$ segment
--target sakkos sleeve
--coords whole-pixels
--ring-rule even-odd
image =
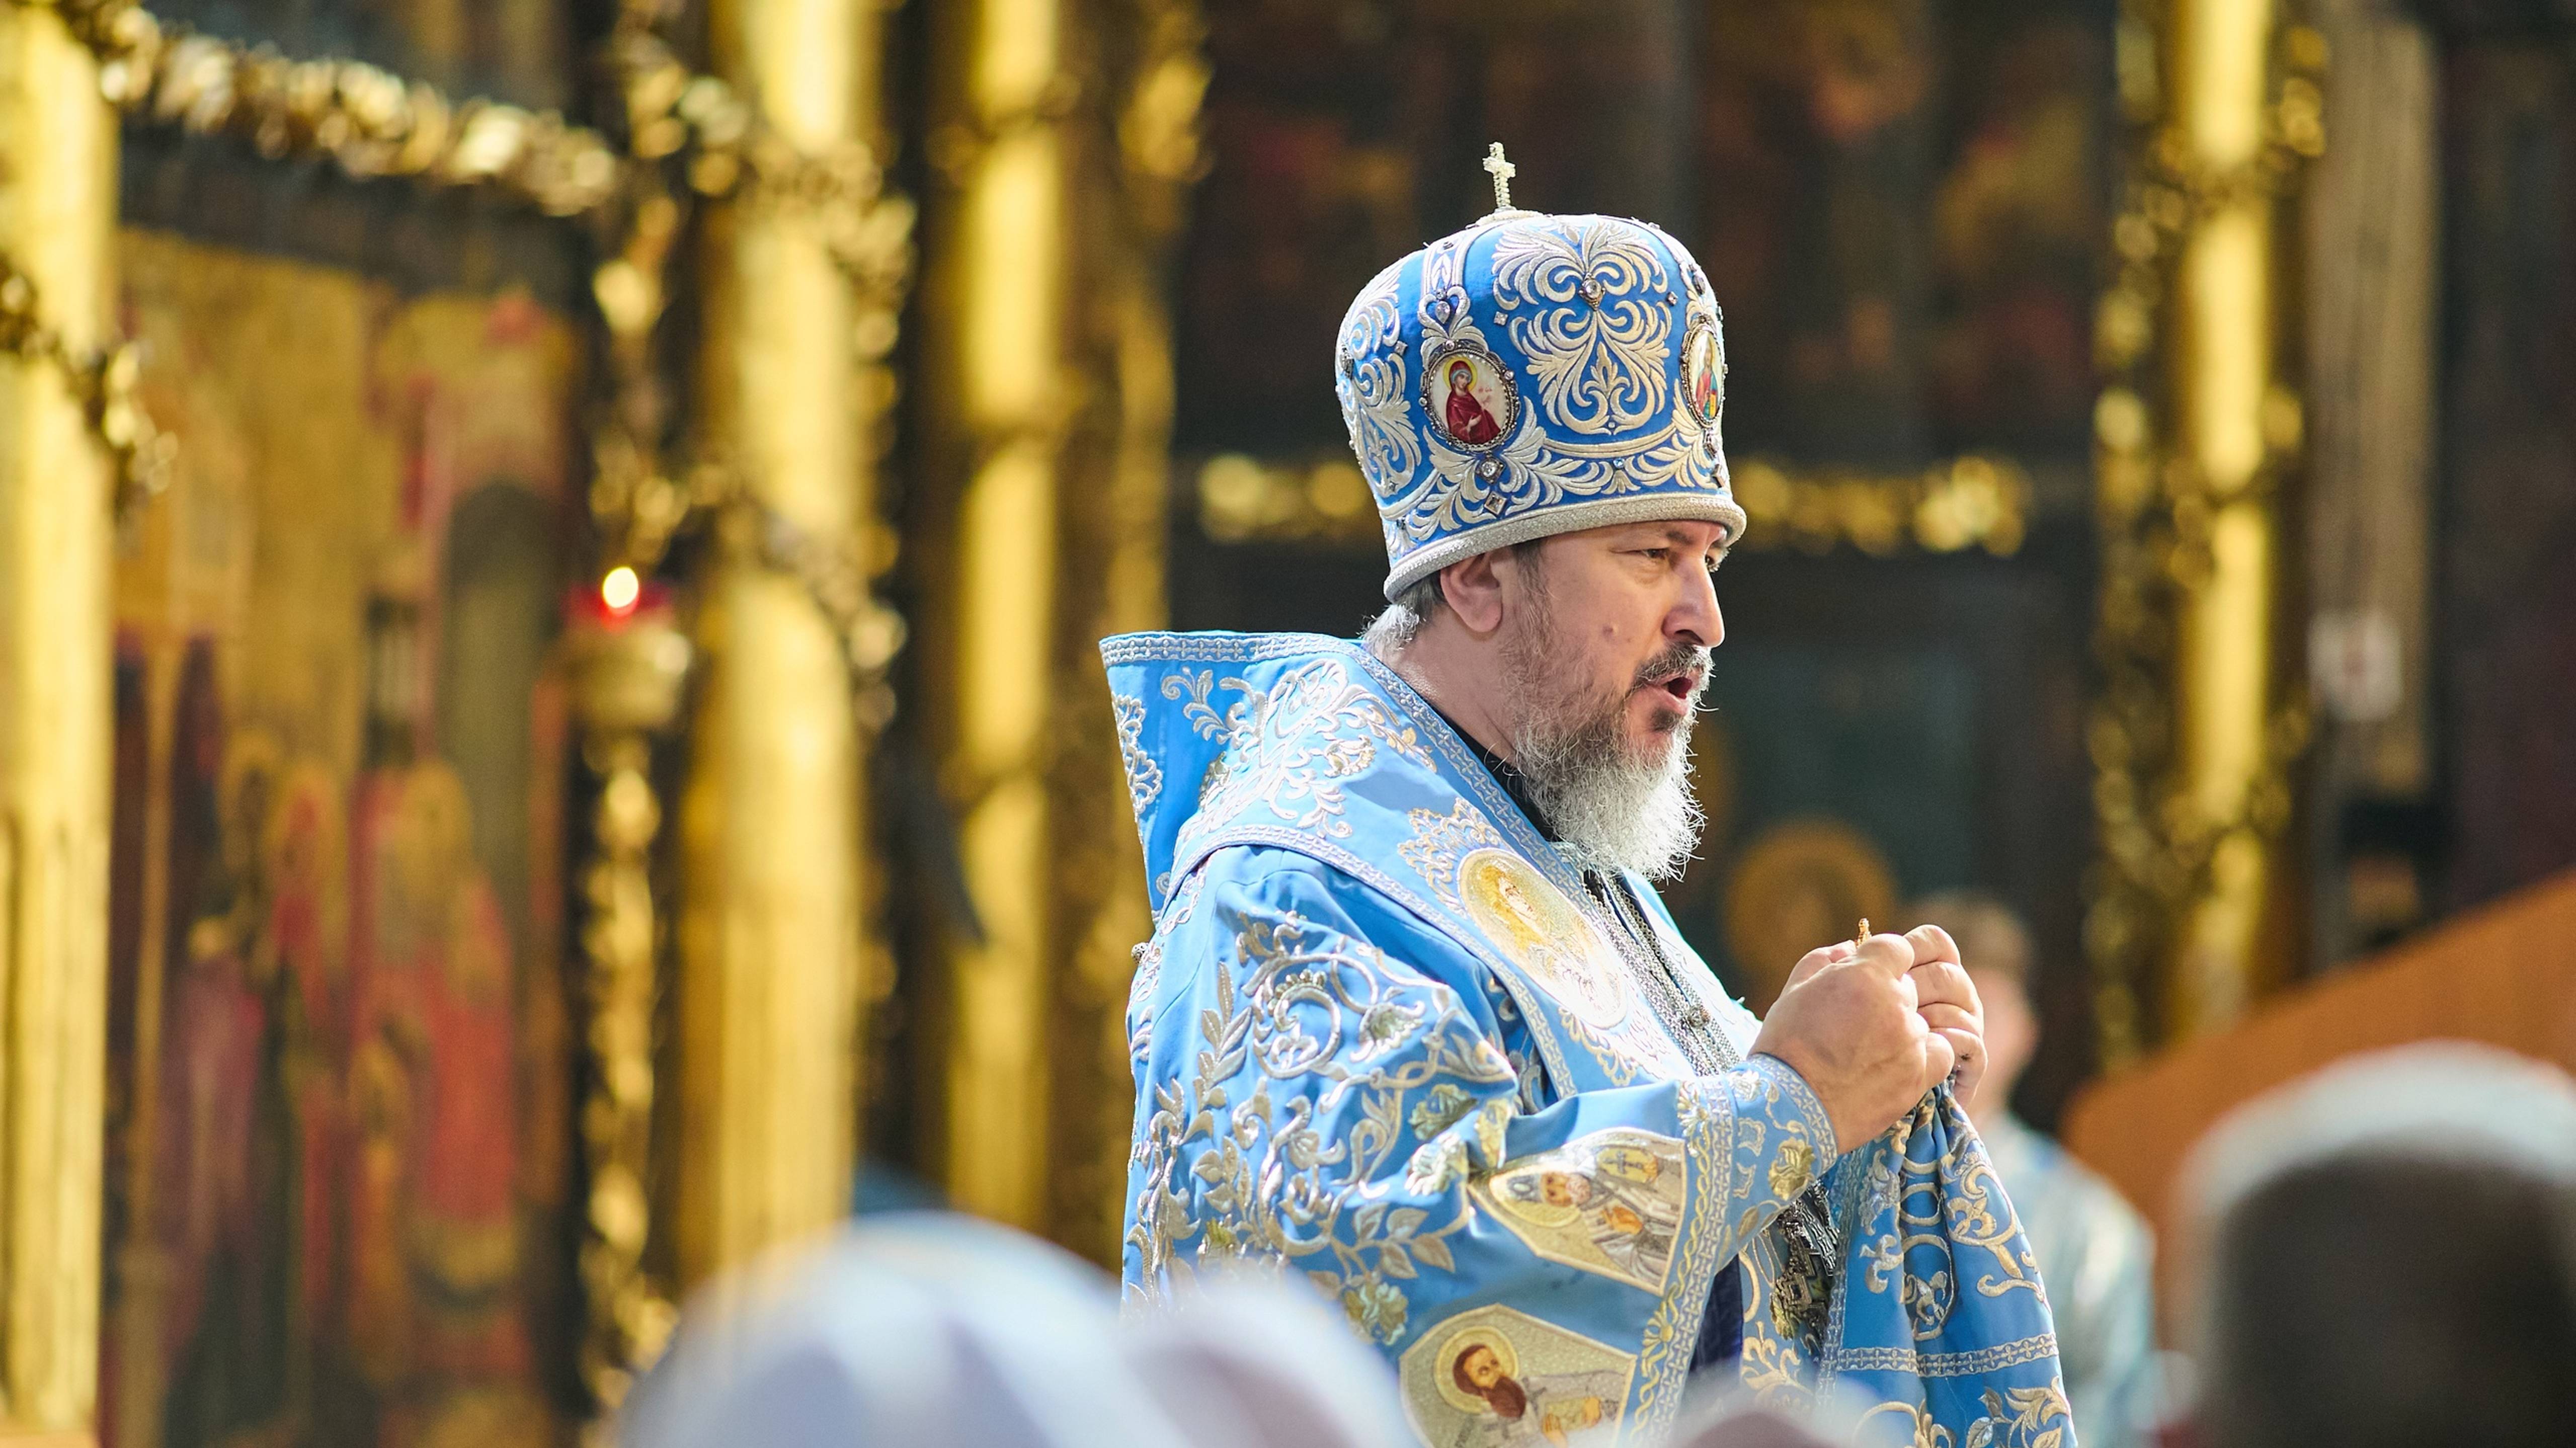
[[[1330,868],[1286,851],[1240,848],[1218,852],[1183,890],[1150,948],[1158,974],[1137,1000],[1139,1100],[1124,1263],[1131,1296],[1161,1298],[1216,1261],[1262,1259],[1301,1273],[1341,1303],[1355,1327],[1398,1362],[1417,1426],[1435,1443],[1468,1421],[1527,1400],[1527,1383],[1607,1376],[1625,1388],[1604,1398],[1606,1417],[1659,1421],[1674,1410],[1715,1272],[1835,1159],[1834,1133],[1819,1099],[1793,1069],[1767,1056],[1720,1075],[1582,1092],[1530,1110],[1508,1044],[1518,1034],[1472,956],[1393,902]]]

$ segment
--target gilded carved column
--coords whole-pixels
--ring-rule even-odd
[[[1091,382],[1070,422],[1060,517],[1066,563],[1059,582],[1051,709],[1059,744],[1051,764],[1051,792],[1061,805],[1052,830],[1053,908],[1063,949],[1052,992],[1053,1113],[1046,1228],[1057,1241],[1109,1264],[1117,1260],[1132,1113],[1132,1080],[1124,1015],[1136,944],[1151,933],[1143,865],[1097,644],[1106,635],[1160,627],[1167,623],[1165,569],[1174,392],[1172,341],[1165,297],[1189,188],[1204,167],[1197,118],[1209,77],[1200,8],[1193,0],[1148,0],[1115,7],[1116,23],[1086,27],[1096,51],[1088,68],[1114,83],[1082,112],[1075,174],[1083,196],[1120,202],[1085,206],[1072,239],[1079,306],[1067,342],[1074,364]]]
[[[980,0],[942,16],[930,154],[948,188],[931,244],[923,312],[925,511],[916,559],[926,586],[922,716],[937,746],[978,931],[948,930],[938,1000],[945,1078],[933,1088],[941,1129],[924,1156],[959,1206],[1053,1235],[1097,1257],[1113,1257],[1129,1110],[1121,1018],[1132,948],[1150,928],[1096,643],[1105,634],[1163,621],[1163,546],[1172,386],[1165,257],[1199,161],[1195,118],[1206,82],[1198,7],[1180,0],[1110,6],[1070,0]]]
[[[861,300],[835,249],[835,196],[754,181],[707,207],[702,242],[703,341],[697,397],[702,454],[731,470],[752,507],[727,510],[703,593],[698,635],[706,666],[694,713],[694,746],[679,827],[683,888],[678,1014],[681,1135],[675,1246],[684,1284],[774,1243],[823,1229],[846,1212],[855,1167],[858,1017],[864,994],[861,734],[844,640],[798,575],[762,562],[764,516],[839,556],[856,548],[872,517],[873,421],[861,352]],[[717,0],[707,15],[713,69],[756,107],[767,130],[793,150],[872,171],[882,20],[871,0]]]
[[[1070,0],[978,0],[945,11],[935,156],[952,187],[926,280],[932,305],[924,311],[927,386],[945,397],[928,443],[954,493],[943,521],[950,567],[930,610],[940,694],[930,705],[981,938],[950,941],[944,1121],[937,1171],[958,1206],[1028,1229],[1043,1226],[1049,1112],[1047,1014],[1051,957],[1048,763],[1060,547],[1058,518],[1065,419],[1074,399],[1067,367],[1067,142],[1062,83]]]
[[[2301,404],[2290,383],[2281,250],[2283,193],[2303,160],[2321,150],[2320,41],[2266,0],[2137,0],[2123,16],[2119,73],[2137,144],[2114,240],[2121,271],[2100,312],[2096,342],[2110,379],[2096,413],[2103,572],[2098,645],[2104,677],[2090,732],[2103,851],[2086,922],[2106,1058],[2118,1061],[2148,1039],[2147,995],[2157,992],[2165,1035],[2184,1036],[2229,1020],[2274,973],[2283,954],[2276,845],[2289,811],[2284,769],[2304,726],[2277,649],[2286,583],[2282,491],[2301,450]]]
[[[89,1443],[94,1422],[99,1314],[111,713],[109,580],[113,472],[78,399],[77,371],[64,360],[96,356],[110,311],[116,127],[99,94],[97,65],[53,10],[0,6],[0,250],[14,269],[0,289],[0,312],[13,314],[0,365],[0,1442]],[[15,318],[29,310],[52,354],[32,357]]]

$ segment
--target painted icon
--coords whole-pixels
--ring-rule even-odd
[[[1434,354],[1428,361],[1422,401],[1436,432],[1452,446],[1466,450],[1487,450],[1506,440],[1517,420],[1518,402],[1517,389],[1492,353],[1472,345]]]
[[[1722,340],[1716,322],[1704,317],[1694,321],[1685,336],[1683,355],[1683,387],[1685,414],[1693,426],[1705,432],[1714,431],[1722,418],[1726,367]]]

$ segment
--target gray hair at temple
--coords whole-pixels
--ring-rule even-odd
[[[1366,626],[1359,641],[1380,660],[1391,662],[1410,644],[1425,624],[1447,607],[1438,571],[1407,585]],[[1531,558],[1546,540],[1542,538],[1509,545],[1504,549],[1523,561]]]
[[[2432,1042],[2354,1058],[2260,1097],[2215,1127],[2186,1167],[2182,1198],[2187,1334],[2200,1379],[2199,1425],[2210,1448],[2413,1448],[2417,1445],[2505,1448],[2576,1443],[2576,1105],[2576,1088],[2563,1073],[2491,1047]]]
[[[1035,1239],[966,1217],[924,1212],[865,1217],[838,1238],[722,1279],[691,1302],[671,1351],[634,1390],[617,1424],[620,1448],[873,1448],[1397,1448],[1410,1442],[1391,1373],[1302,1282],[1203,1273],[1201,1288],[1176,1310],[1120,1322],[1116,1286],[1088,1264]]]

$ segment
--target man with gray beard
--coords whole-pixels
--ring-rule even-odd
[[[1102,645],[1156,921],[1130,990],[1129,1047],[1138,1085],[1123,1276],[1131,1302],[1166,1303],[1211,1269],[1259,1263],[1322,1287],[1395,1365],[1413,1425],[1428,1443],[1554,1443],[1600,1429],[1638,1443],[1672,1422],[1693,1376],[1802,1412],[1829,1379],[1892,1441],[2021,1442],[2061,1432],[2067,1414],[2044,1303],[2021,1236],[1957,1108],[1984,1072],[1980,1005],[1949,938],[1933,926],[1825,946],[1800,961],[1766,1022],[1730,998],[1681,938],[1651,885],[1687,860],[1701,825],[1686,779],[1691,721],[1724,630],[1713,575],[1746,521],[1730,494],[1718,436],[1725,363],[1714,298],[1686,250],[1645,223],[1517,212],[1500,193],[1495,214],[1390,266],[1354,302],[1333,359],[1336,388],[1389,545],[1388,607],[1358,641],[1303,635],[1147,634]]]

